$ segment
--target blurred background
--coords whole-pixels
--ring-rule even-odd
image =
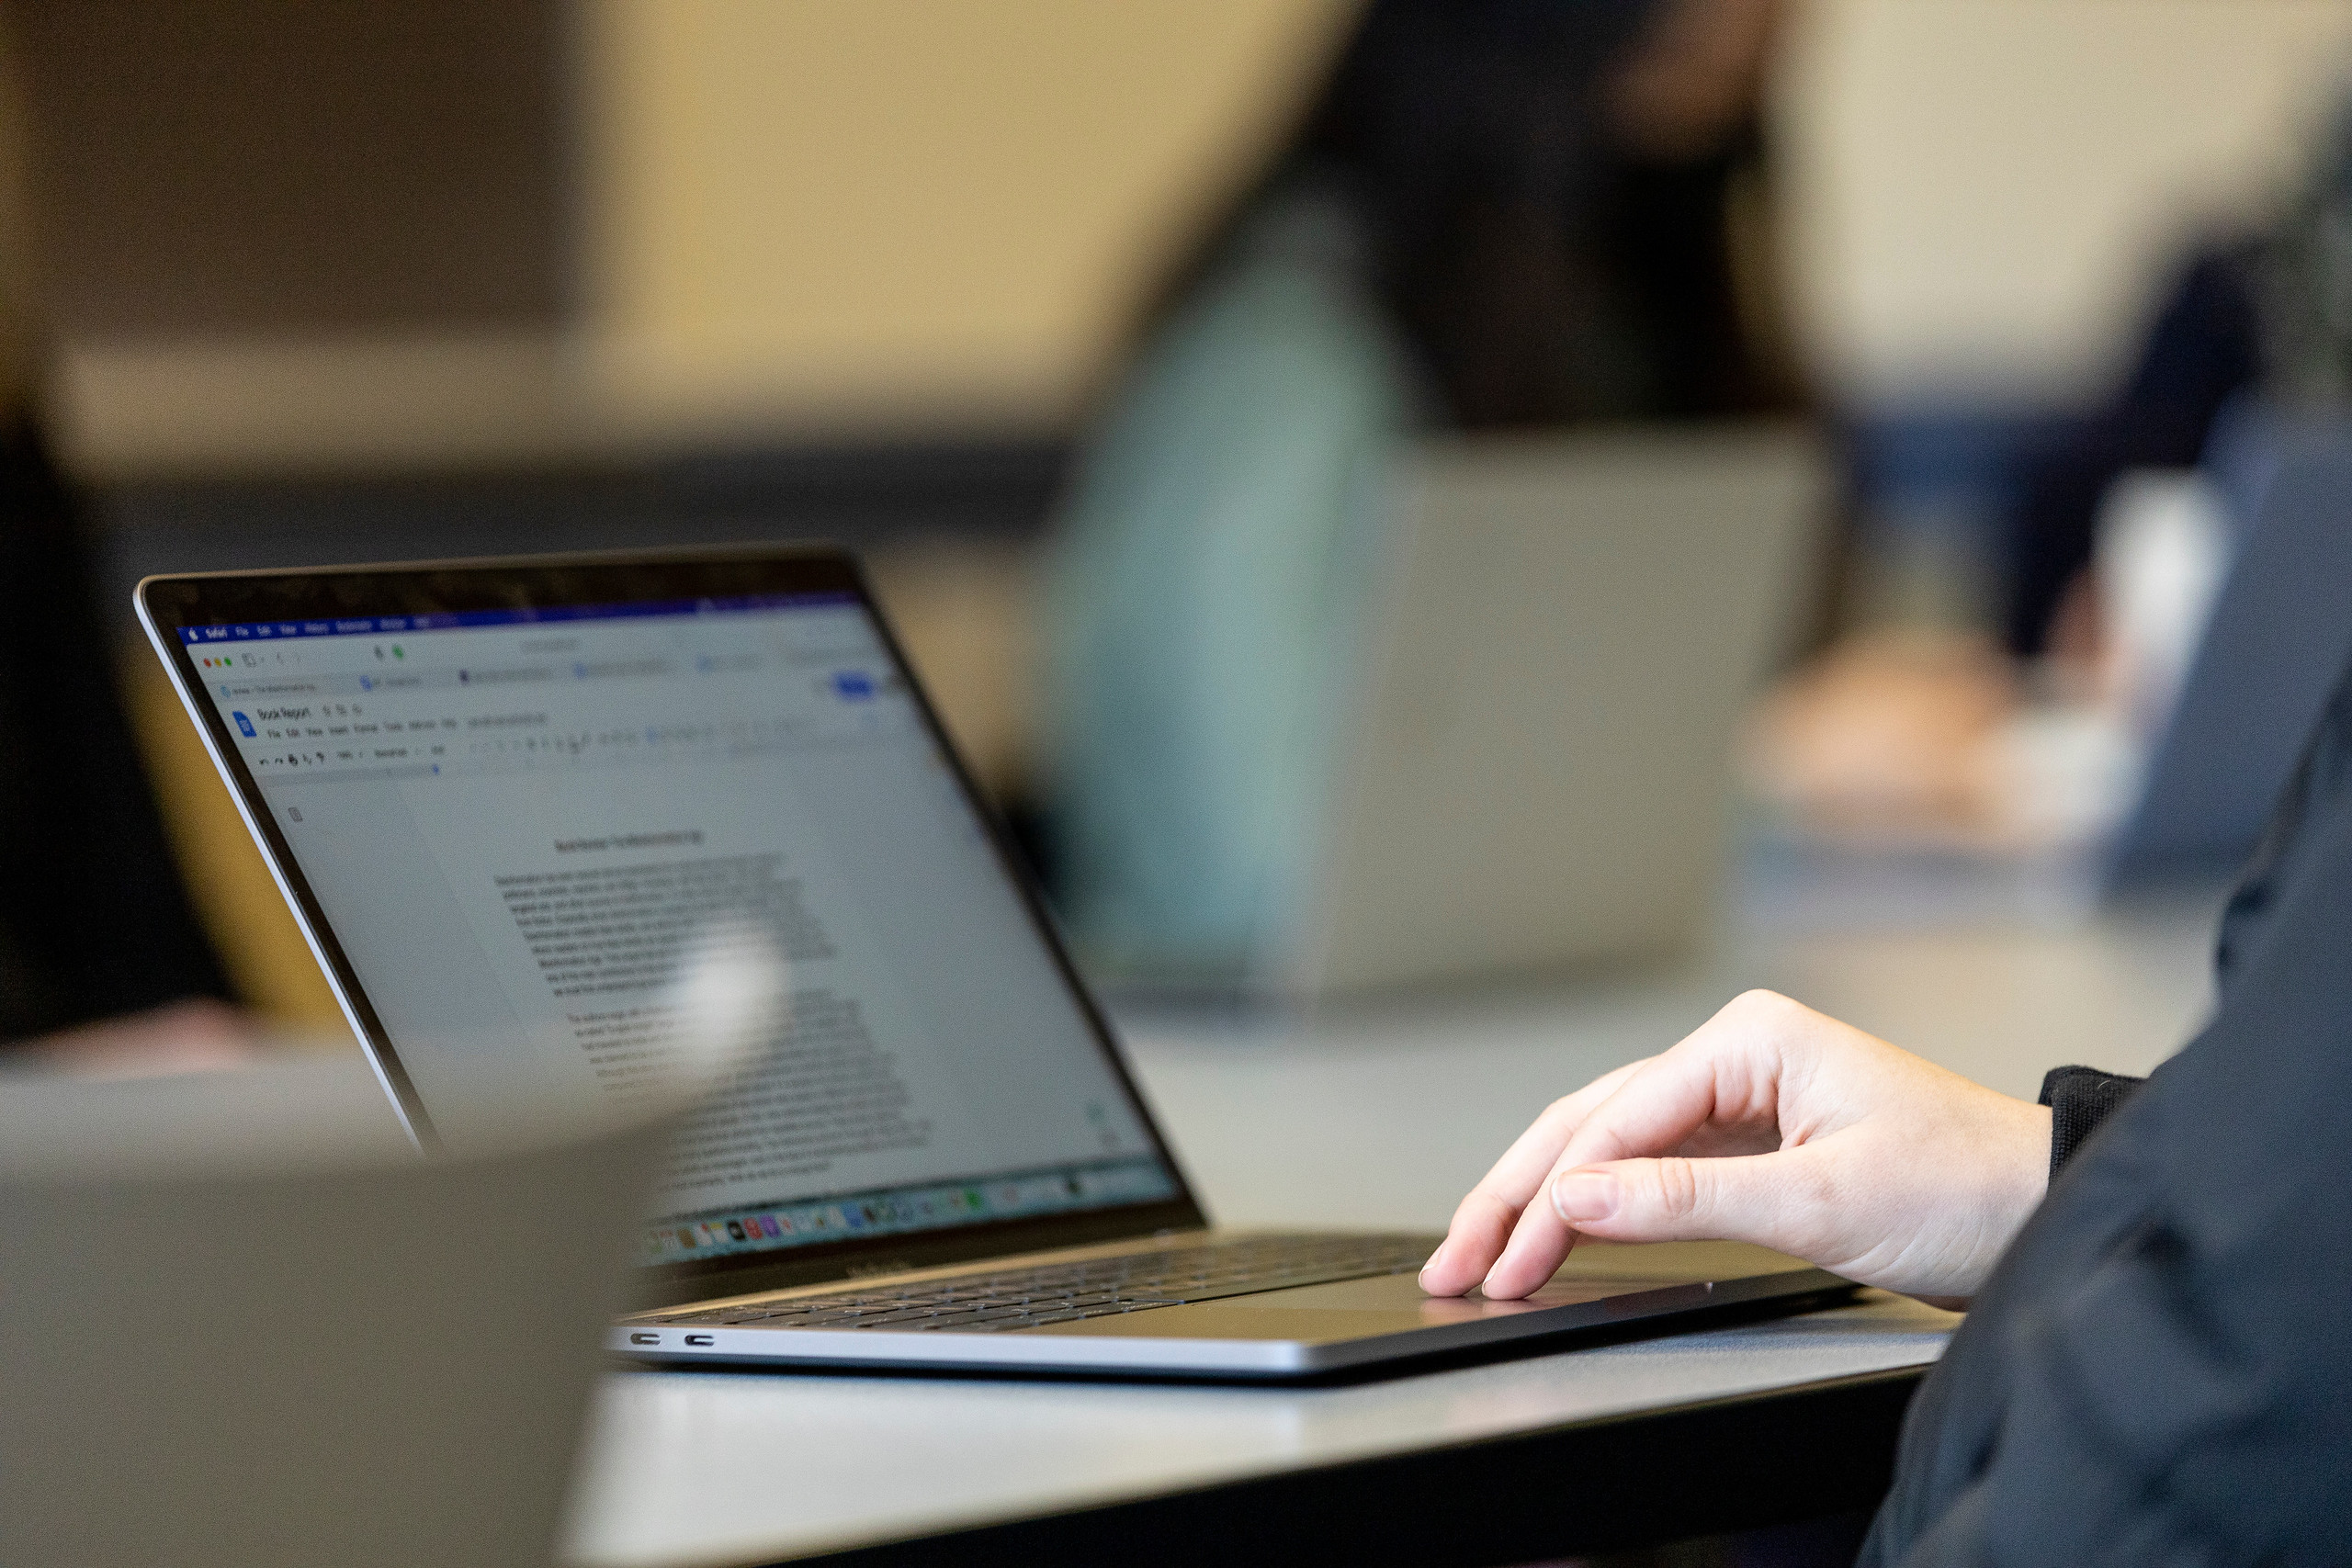
[[[1161,675],[1185,660],[1180,628],[1095,625],[1150,563],[1121,529],[1219,550],[1216,520],[1340,514],[1348,443],[1762,419],[1800,423],[1831,455],[1813,562],[1778,609],[1769,674],[1740,732],[1732,905],[1768,919],[1892,897],[1866,865],[2002,889],[2099,855],[2133,819],[2217,598],[2291,458],[2328,462],[2352,324],[2352,185],[2338,108],[2352,80],[2352,10],[2333,0],[1714,0],[1434,7],[1333,0],[1002,0],[978,8],[931,0],[416,0],[396,6],[259,0],[0,0],[0,280],[15,407],[9,530],[57,518],[154,795],[202,954],[167,986],[77,973],[13,1016],[22,1033],[213,989],[287,1023],[332,1020],[333,1003],[130,615],[130,584],[152,571],[811,536],[861,548],[944,716],[1083,926],[1230,945],[1289,916],[1265,889],[1129,893],[1177,817],[1214,831],[1217,800],[1136,807],[1102,771],[1121,732],[1220,707],[1213,669],[1182,693],[1074,684],[1072,649]],[[1227,792],[1297,802],[1262,832],[1330,816],[1334,768],[1203,731],[1196,745],[1238,747]],[[1177,606],[1198,625],[1290,625],[1345,575],[1334,525],[1296,601],[1234,604],[1212,582]],[[1241,462],[1193,407],[1229,373],[1266,399]],[[2165,842],[2227,855],[2249,829],[2223,803]],[[80,786],[17,760],[9,809],[43,811]],[[21,552],[4,586],[17,618],[51,613]],[[9,938],[20,998],[43,971],[39,932]],[[1303,712],[1338,705],[1327,670],[1286,689]],[[1256,277],[1308,281],[1251,318]],[[1217,476],[1204,494],[1170,493],[1167,474]],[[99,825],[100,840],[136,859],[134,829]]]

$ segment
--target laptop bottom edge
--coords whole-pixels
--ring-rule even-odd
[[[1547,1349],[1578,1348],[1814,1310],[1843,1302],[1860,1288],[1825,1270],[1806,1269],[1742,1278],[1671,1283],[1577,1301],[1510,1303],[1420,1298],[1408,1279],[1351,1281],[995,1334],[623,1324],[610,1331],[608,1348],[648,1367],[841,1372],[1269,1382],[1338,1381],[1430,1370],[1443,1362],[1483,1360]],[[1368,1303],[1374,1293],[1394,1293],[1396,1303]]]

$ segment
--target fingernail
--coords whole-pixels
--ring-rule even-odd
[[[1621,1199],[1618,1179],[1608,1172],[1589,1169],[1566,1171],[1552,1183],[1552,1202],[1557,1215],[1571,1224],[1608,1219],[1617,1210]]]

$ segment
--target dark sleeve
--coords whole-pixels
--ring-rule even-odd
[[[2267,873],[2261,919],[2239,931],[2211,1021],[2199,1037],[2130,1093],[2067,1167],[2011,1247],[1912,1404],[1893,1484],[1861,1562],[1911,1568],[2000,1568],[2056,1562],[2095,1567],[2341,1562],[2352,1500],[2352,676],[2346,679],[2295,789]]]
[[[2050,1175],[2052,1179],[2103,1121],[2121,1105],[2144,1080],[2076,1065],[2052,1069],[2045,1077],[2037,1103],[2053,1110]]]

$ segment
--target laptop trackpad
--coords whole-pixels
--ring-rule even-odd
[[[1614,1296],[1675,1288],[1689,1300],[1663,1302],[1659,1305],[1698,1305],[1706,1302],[1709,1286],[1688,1278],[1560,1279],[1523,1301],[1497,1302],[1477,1298],[1434,1298],[1424,1293],[1412,1275],[1396,1275],[1319,1284],[1057,1325],[1023,1332],[1115,1337],[1327,1341],[1385,1335],[1593,1302]]]

